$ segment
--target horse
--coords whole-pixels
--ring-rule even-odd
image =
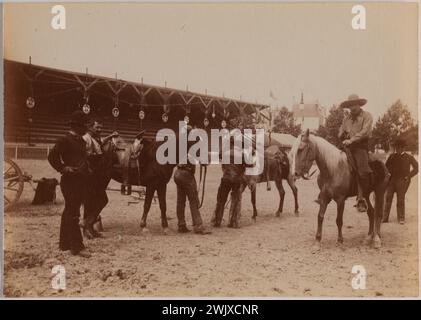
[[[166,197],[167,185],[172,175],[175,164],[158,164],[156,157],[156,152],[159,146],[162,142],[144,139],[142,140],[137,136],[132,144],[127,143],[120,137],[114,138],[104,153],[111,154],[113,158],[112,165],[112,169],[110,175],[112,179],[122,184],[122,193],[126,193],[126,187],[133,185],[146,187],[146,191],[140,227],[143,232],[147,232],[146,223],[148,213],[149,213],[155,191],[157,192],[161,216],[161,223],[164,233],[167,233],[168,227],[168,223],[166,213]]]
[[[275,214],[278,218],[280,216],[283,210],[283,206],[285,194],[285,191],[282,184],[282,180],[287,180],[288,184],[293,192],[295,204],[295,215],[299,216],[298,195],[297,187],[295,185],[295,181],[290,169],[290,162],[286,153],[276,144],[271,144],[265,148],[265,152],[264,171],[259,175],[244,175],[244,183],[242,184],[241,191],[242,193],[248,186],[251,192],[251,201],[253,208],[253,220],[256,220],[257,215],[256,202],[256,188],[258,183],[274,181],[280,196],[279,206]]]
[[[322,228],[325,212],[329,203],[333,199],[337,205],[337,215],[336,222],[338,230],[338,236],[337,241],[339,245],[343,243],[342,227],[343,223],[343,216],[345,201],[348,197],[355,196],[357,192],[357,181],[347,158],[346,153],[340,150],[322,138],[311,134],[307,131],[298,137],[293,146],[291,151],[292,161],[292,168],[294,171],[294,176],[308,179],[308,173],[315,160],[320,172],[317,180],[320,191],[319,198],[320,205],[318,215],[318,224],[314,248],[315,252],[321,249]],[[389,177],[390,176],[386,167],[382,161],[371,158],[370,165],[373,172],[370,192],[363,194],[368,206],[367,214],[369,221],[369,230],[365,242],[369,244],[373,243],[375,249],[381,248],[380,229],[381,225],[384,201],[384,196]],[[370,195],[373,191],[375,195],[375,206],[371,205]]]

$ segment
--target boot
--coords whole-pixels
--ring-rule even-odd
[[[358,196],[357,201],[357,208],[359,212],[367,212],[368,208],[368,206],[364,196],[370,194],[370,181],[369,177],[360,177],[359,180]]]

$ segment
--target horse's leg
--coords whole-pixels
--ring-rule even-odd
[[[331,200],[331,197],[326,194],[325,192],[321,192],[320,197],[321,202],[320,205],[318,215],[318,224],[316,236],[316,241],[313,248],[313,251],[317,251],[321,248],[322,228],[324,219],[324,215],[326,211],[328,205]]]
[[[282,184],[282,178],[281,180],[280,178],[275,180],[276,186],[278,190],[280,198],[279,206],[278,209],[275,214],[278,218],[279,217],[283,210],[283,206],[285,194],[285,191]]]
[[[337,242],[340,244],[344,243],[343,242],[342,228],[343,224],[343,217],[345,202],[345,197],[341,197],[336,201],[337,203],[337,215],[336,222],[338,230],[338,237]]]
[[[293,178],[292,175],[288,175],[287,181],[292,191],[294,196],[295,208],[295,215],[298,216],[299,214],[298,196],[298,190],[296,186]]]
[[[381,186],[382,187],[378,187],[375,191],[375,202],[374,223],[374,231],[373,242],[374,248],[378,249],[381,247],[380,230],[383,217],[384,203],[385,188]]]
[[[256,200],[256,186],[254,186],[251,191],[251,200],[253,208],[253,214],[252,218],[255,222],[256,221],[257,215]]]
[[[161,225],[165,234],[167,233],[168,225],[168,223],[166,213],[166,190],[167,186],[166,183],[162,183],[158,185],[157,190],[158,197],[161,214]]]
[[[154,186],[146,186],[146,191],[143,209],[143,213],[140,225],[140,227],[142,230],[143,231],[147,231],[146,226],[146,221],[148,213],[150,209],[153,197],[156,187]]]
[[[367,213],[369,220],[369,229],[367,237],[366,237],[364,242],[368,245],[371,244],[372,239],[373,241],[374,235],[374,211],[375,211],[371,203],[369,195],[368,196],[364,196],[364,198],[367,204],[368,210],[367,208]]]

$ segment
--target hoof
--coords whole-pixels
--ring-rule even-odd
[[[381,247],[381,241],[379,237],[378,236],[374,238],[373,241],[373,247],[376,249],[380,249]]]
[[[299,215],[299,211],[297,210],[294,212],[296,217],[300,216]]]
[[[150,232],[148,228],[144,227],[142,227],[141,230],[142,233],[146,234]]]
[[[318,241],[316,241],[312,246],[311,251],[313,254],[321,251],[321,243]]]
[[[343,238],[338,238],[336,243],[338,247],[339,246],[342,246],[343,244]]]
[[[275,211],[275,215],[276,217],[280,217],[282,212],[278,211],[276,213]]]
[[[165,228],[163,228],[163,233],[164,235],[168,235],[169,233],[169,228],[167,227]]]
[[[255,216],[253,216],[252,219],[255,224],[257,217]]]

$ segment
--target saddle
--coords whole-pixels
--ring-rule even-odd
[[[275,145],[269,145],[265,150],[264,155],[265,163],[263,175],[267,183],[267,190],[271,189],[270,185],[271,173],[276,172],[280,172],[283,178],[288,177],[289,171],[289,163],[287,155],[279,146]]]
[[[127,195],[131,194],[131,181],[130,176],[134,176],[130,174],[133,170],[136,172],[136,176],[139,176],[139,171],[140,163],[139,158],[141,155],[141,149],[135,151],[132,144],[130,144],[117,140],[115,143],[116,151],[121,153],[124,155],[119,157],[121,159],[116,163],[112,166],[117,170],[121,170],[122,182],[121,189],[121,193]]]

